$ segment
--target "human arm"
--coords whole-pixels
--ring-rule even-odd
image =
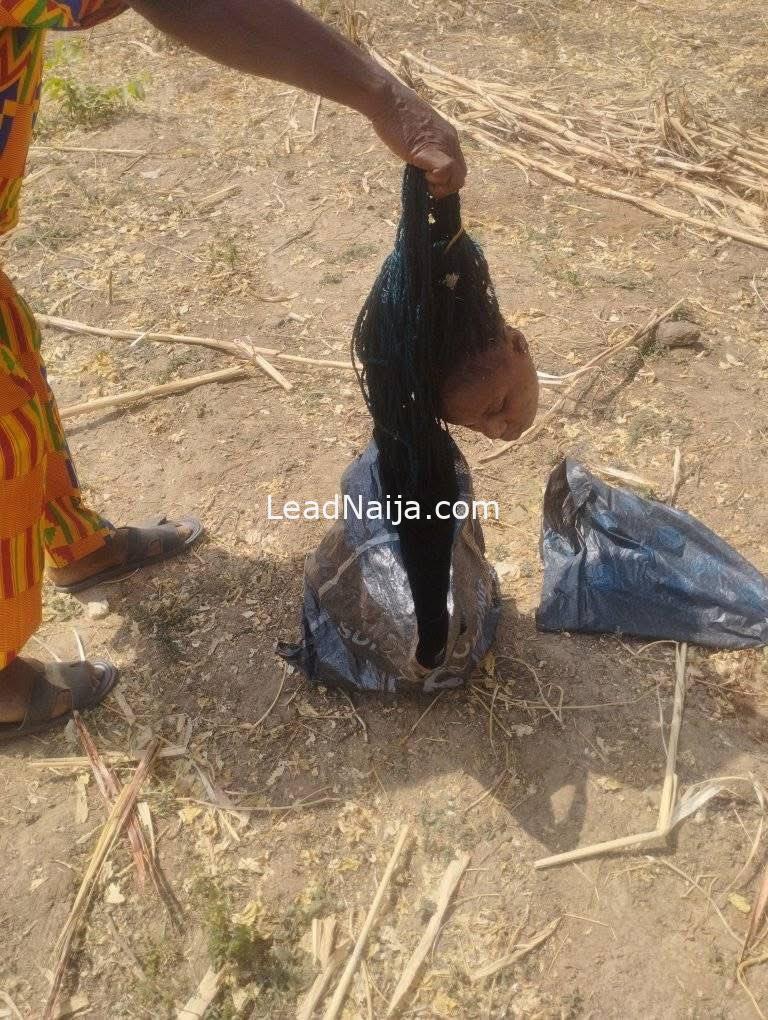
[[[249,74],[277,80],[323,96],[357,111],[367,117],[379,136],[398,157],[425,170],[430,188],[438,198],[459,190],[466,176],[466,167],[456,131],[423,100],[375,62],[369,55],[292,0],[128,0],[131,6],[156,27],[217,62]]]

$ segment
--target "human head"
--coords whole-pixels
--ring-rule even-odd
[[[505,324],[501,340],[460,361],[443,382],[440,414],[447,423],[463,426],[483,434],[491,439],[515,440],[532,425],[538,406],[539,389],[535,366],[529,352],[527,342],[520,331]]]
[[[374,434],[379,450],[383,477],[390,492],[420,500],[422,493],[455,488],[455,450],[445,424],[452,420],[494,435],[508,435],[536,411],[534,373],[527,352],[515,349],[525,340],[505,324],[482,249],[462,228],[458,195],[439,200],[430,196],[422,172],[408,166],[403,180],[403,209],[393,253],[386,259],[358,318],[353,337],[353,352],[358,362],[361,387],[374,423]],[[484,403],[493,387],[505,404],[504,412]],[[518,373],[524,409],[514,393]],[[504,417],[508,404],[517,407],[514,417]],[[483,405],[476,412],[471,405],[473,396]]]

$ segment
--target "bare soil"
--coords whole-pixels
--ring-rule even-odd
[[[174,744],[190,733],[188,756],[158,765],[146,790],[163,867],[184,911],[178,931],[153,893],[137,893],[126,847],[114,852],[67,972],[66,991],[95,1018],[172,1017],[212,964],[228,963],[225,989],[208,1017],[289,1017],[315,973],[304,942],[313,918],[336,913],[344,930],[358,931],[403,819],[415,835],[367,954],[367,980],[354,983],[345,1017],[382,1017],[400,970],[418,940],[442,871],[459,850],[472,852],[471,868],[406,1016],[468,1018],[743,1018],[756,1013],[734,976],[747,918],[729,898],[761,817],[756,803],[718,800],[685,824],[667,854],[617,856],[541,874],[531,868],[537,857],[654,826],[664,762],[659,706],[669,715],[674,670],[671,647],[536,632],[533,620],[540,583],[537,547],[543,490],[550,470],[565,453],[633,472],[668,490],[676,446],[690,472],[679,502],[767,571],[768,323],[766,258],[753,247],[714,241],[636,210],[535,179],[470,144],[465,218],[485,246],[506,313],[526,331],[541,368],[564,372],[681,296],[702,330],[702,348],[625,355],[610,364],[582,402],[533,440],[474,473],[478,496],[501,503],[501,522],[485,527],[489,557],[503,569],[505,604],[493,675],[438,700],[369,698],[350,702],[289,674],[279,703],[258,728],[282,678],[275,641],[296,638],[304,556],[321,539],[325,523],[268,521],[266,499],[330,499],[343,469],[368,442],[369,422],[351,372],[282,367],[295,385],[290,395],[264,376],[74,420],[68,433],[88,496],[115,524],[188,511],[204,518],[207,536],[191,557],[74,599],[47,592],[42,642],[64,658],[76,655],[74,626],[90,652],[117,662],[128,716],[115,699],[87,722],[102,751],[139,750],[157,733]],[[323,102],[311,135],[315,100],[286,87],[238,77],[168,43],[131,14],[75,43],[51,44],[52,74],[95,86],[68,109],[47,101],[19,229],[3,242],[4,267],[36,310],[99,325],[237,338],[311,357],[346,358],[353,319],[389,246],[398,214],[399,168],[356,115]],[[463,73],[506,75],[547,94],[643,106],[671,79],[742,125],[760,125],[764,114],[766,22],[753,4],[570,2],[535,4],[418,2],[369,4],[377,48],[394,56],[405,45]],[[0,844],[0,985],[24,1017],[40,1016],[58,936],[105,816],[93,781],[86,787],[88,814],[77,813],[78,770],[39,768],[39,760],[82,753],[69,731],[4,748]],[[695,652],[680,754],[681,784],[748,772],[767,782],[766,656]],[[211,351],[47,332],[45,356],[61,406],[224,367],[230,360]],[[526,936],[563,917],[548,943],[492,980],[470,985],[467,972],[504,955],[529,910]],[[140,82],[145,92],[95,126],[87,123],[109,87]],[[210,808],[199,770],[234,802],[270,808],[242,818]],[[752,902],[765,860],[762,847],[734,889]],[[768,1003],[768,974],[758,966],[748,976],[757,1002]],[[141,157],[60,151],[67,146],[145,150]],[[489,444],[462,432],[458,439],[473,465]],[[238,192],[200,210],[200,201],[231,184]],[[91,619],[87,603],[108,601],[107,617]],[[542,693],[563,708],[560,721],[542,702]],[[321,14],[343,21],[340,8],[324,2]],[[251,904],[250,927],[233,920]],[[487,695],[500,692],[491,722]]]

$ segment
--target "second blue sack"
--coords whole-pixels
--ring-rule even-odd
[[[688,513],[605,484],[576,461],[567,459],[552,471],[546,492],[540,549],[544,568],[543,591],[537,617],[538,628],[547,631],[619,633],[653,639],[669,639],[725,649],[740,649],[768,644],[768,579],[721,538]]]

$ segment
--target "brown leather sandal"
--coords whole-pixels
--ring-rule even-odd
[[[3,672],[32,667],[37,673],[30,692],[27,710],[22,722],[0,723],[0,743],[66,724],[74,711],[85,711],[99,704],[115,686],[119,671],[111,664],[102,660],[93,660],[71,663],[41,663],[37,659],[15,659]],[[52,715],[61,704],[62,697],[68,699],[70,705],[62,714]],[[93,685],[95,671],[97,684]]]
[[[158,515],[137,526],[118,529],[127,532],[126,547],[126,556],[122,563],[109,567],[73,584],[54,585],[55,591],[69,594],[73,594],[105,582],[121,579],[142,567],[162,562],[189,550],[199,539],[203,532],[203,526],[199,519],[187,515],[171,522],[165,515]],[[178,530],[180,526],[189,529],[190,534],[185,538],[180,537]]]

